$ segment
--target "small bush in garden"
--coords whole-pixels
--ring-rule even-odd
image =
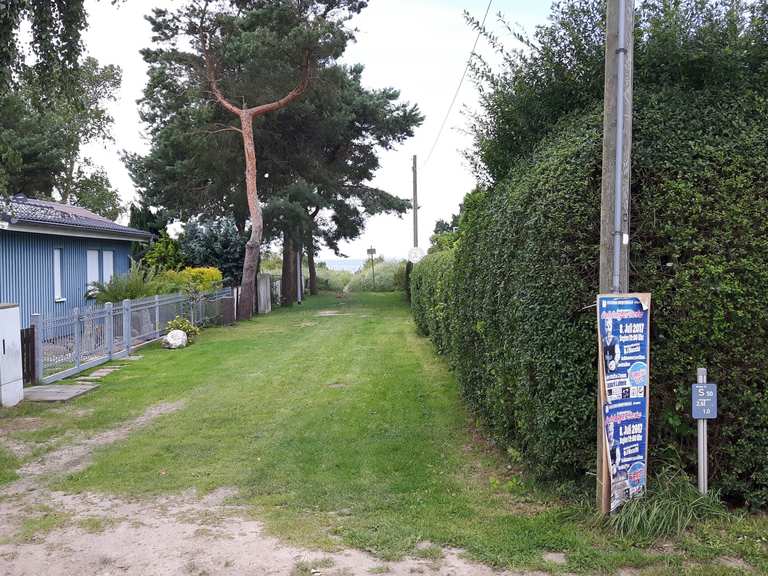
[[[138,299],[168,292],[168,288],[156,270],[139,262],[132,262],[130,270],[127,274],[114,274],[108,282],[93,282],[88,288],[86,297],[94,300],[101,305],[108,302],[119,303],[126,299]]]
[[[223,279],[221,271],[213,267],[199,267],[195,268],[186,268],[179,271],[173,270],[169,270],[163,273],[162,278],[169,287],[169,292],[185,292],[191,294],[201,294],[213,291],[217,289],[222,285]]]
[[[180,330],[186,333],[190,343],[194,341],[195,337],[200,334],[200,328],[191,323],[188,319],[177,315],[175,318],[167,323],[166,327],[169,332],[173,330]]]

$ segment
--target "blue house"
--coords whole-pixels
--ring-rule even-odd
[[[108,281],[114,274],[126,274],[129,270],[133,242],[149,242],[152,237],[150,233],[120,225],[83,208],[17,195],[9,199],[0,199],[0,302],[19,303],[22,327],[29,326],[32,314],[40,314],[44,317],[56,316],[91,304],[85,297],[89,284],[95,281]]]

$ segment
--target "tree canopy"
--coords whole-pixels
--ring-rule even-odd
[[[254,142],[259,154],[258,188],[265,207],[265,238],[279,238],[287,227],[294,230],[302,223],[311,223],[318,240],[336,249],[339,241],[359,236],[367,216],[385,211],[404,212],[410,203],[367,185],[378,167],[378,149],[389,149],[410,136],[422,119],[416,107],[399,101],[399,91],[390,88],[373,90],[362,87],[362,66],[345,66],[334,62],[352,36],[350,32],[337,30],[335,40],[324,43],[325,57],[316,60],[309,91],[287,108],[254,120]],[[185,219],[198,215],[233,218],[239,229],[244,231],[249,214],[240,168],[244,160],[235,119],[213,101],[204,79],[200,54],[179,50],[172,41],[179,36],[178,18],[158,10],[150,17],[162,45],[142,51],[150,67],[150,76],[141,105],[142,118],[153,141],[147,156],[132,155],[125,159],[146,204],[167,208],[174,216]],[[227,45],[212,44],[221,56],[218,66],[221,89],[236,101],[250,106],[277,97],[291,87],[301,55],[296,46],[306,45],[306,30],[283,3],[271,3],[282,8],[277,31],[263,28],[264,14],[247,12],[243,23],[229,12],[217,15],[222,30],[228,30]],[[365,7],[365,2],[308,2],[304,8],[319,17],[343,10],[346,16]],[[294,34],[290,51],[269,44],[281,29],[284,36]],[[247,40],[258,45],[248,47],[248,59],[234,48]],[[267,4],[256,2],[237,7],[262,9]],[[278,56],[276,52],[294,54],[293,60]]]

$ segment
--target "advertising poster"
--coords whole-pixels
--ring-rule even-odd
[[[646,486],[647,464],[647,437],[648,403],[650,368],[650,294],[645,294],[599,295],[597,305],[598,319],[600,400],[602,407],[602,419],[604,454],[603,466],[609,509],[612,513],[629,499],[643,492]]]

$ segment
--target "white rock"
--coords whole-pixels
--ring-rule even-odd
[[[181,330],[171,330],[165,337],[163,341],[163,348],[175,349],[187,347],[188,341],[187,334]]]

